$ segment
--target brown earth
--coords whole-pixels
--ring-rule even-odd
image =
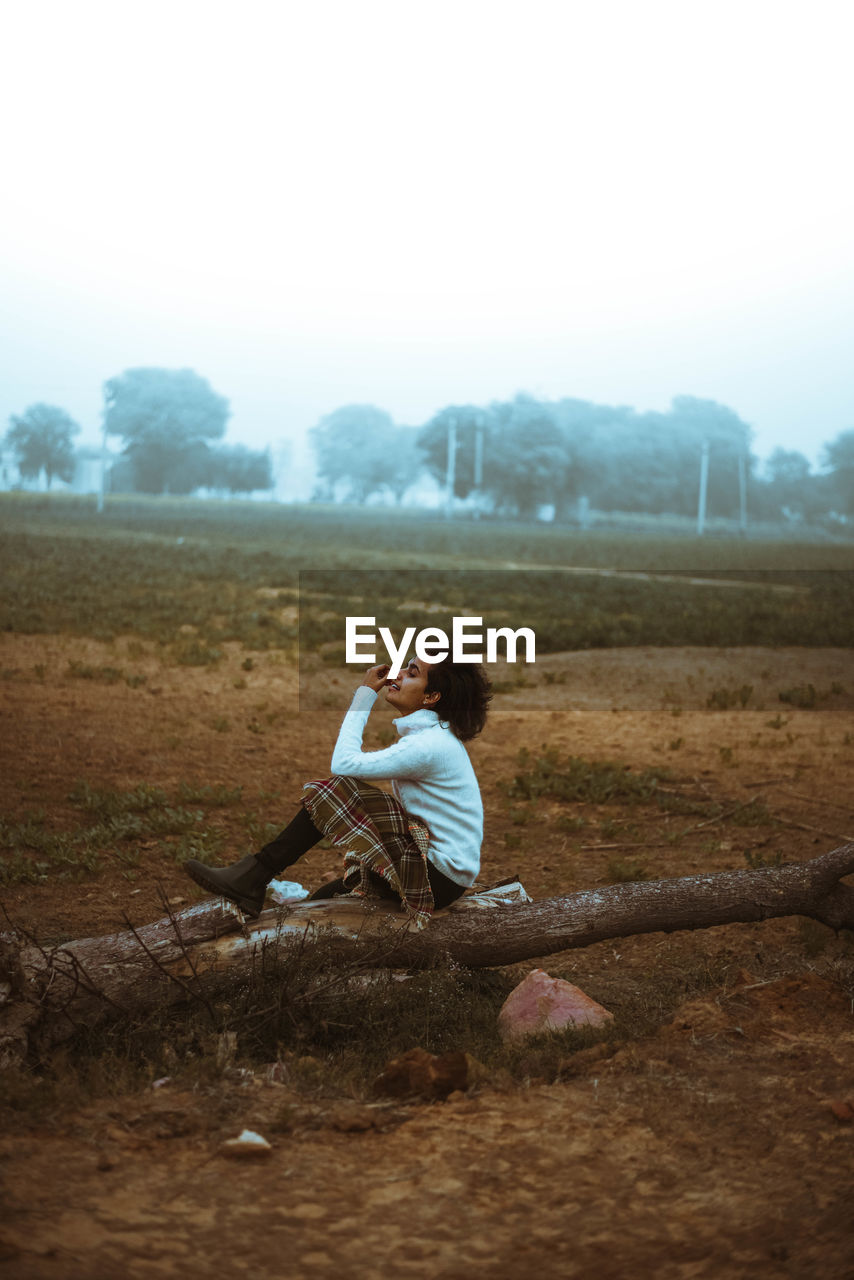
[[[286,1276],[587,1277],[854,1277],[854,947],[817,924],[786,920],[607,943],[541,961],[605,1004],[705,967],[713,976],[708,991],[680,1005],[647,1038],[578,1052],[567,1059],[556,1083],[542,1080],[535,1055],[523,1085],[497,1078],[443,1103],[387,1103],[300,1093],[288,1081],[232,1072],[208,1090],[179,1083],[68,1106],[33,1123],[15,1118],[0,1143],[3,1181],[0,1259],[10,1280],[215,1275]],[[483,882],[517,873],[535,898],[603,883],[636,864],[653,877],[745,867],[746,858],[800,860],[854,839],[854,659],[849,651],[681,649],[552,654],[524,678],[506,672],[486,734],[472,748],[487,807]],[[58,832],[84,821],[68,795],[79,781],[100,789],[156,784],[171,794],[180,782],[243,785],[243,802],[214,816],[224,838],[222,861],[247,851],[257,823],[287,821],[303,780],[324,773],[352,678],[323,668],[310,673],[298,712],[295,673],[276,655],[231,651],[217,668],[168,667],[140,643],[5,636],[0,642],[3,813],[13,822],[35,813]],[[196,899],[167,837],[140,848],[138,864],[109,859],[88,877],[6,886],[2,901],[11,920],[47,941],[104,933],[162,916],[161,890],[175,903]],[[626,807],[509,805],[498,784],[514,777],[518,748],[546,744],[585,758],[670,769],[674,794],[717,803],[718,820]],[[228,1161],[217,1148],[245,1127],[265,1133],[274,1151],[259,1163]],[[310,887],[338,871],[333,853],[314,849],[293,873]],[[816,706],[801,710],[778,694],[813,685]],[[376,711],[368,743],[388,741],[389,716]],[[743,709],[736,693],[752,689]]]

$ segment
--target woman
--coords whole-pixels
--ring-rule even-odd
[[[280,834],[258,852],[227,868],[214,868],[191,859],[184,864],[187,873],[203,887],[237,904],[246,915],[254,918],[262,911],[267,884],[326,835],[345,855],[345,874],[311,894],[314,900],[348,892],[398,900],[419,928],[428,922],[433,911],[448,906],[473,884],[479,872],[484,812],[478,785],[464,742],[476,736],[484,726],[491,693],[484,673],[477,665],[450,662],[429,663],[413,658],[393,681],[386,664],[369,668],[343,721],[331,761],[333,777],[305,784],[300,812]],[[362,751],[363,728],[382,688],[386,701],[402,714],[394,722],[400,739],[384,750]],[[379,778],[392,781],[393,797],[372,784]]]

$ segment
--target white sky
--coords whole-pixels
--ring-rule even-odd
[[[518,391],[662,409],[679,393],[726,402],[756,429],[755,451],[764,457],[778,444],[818,457],[821,444],[854,425],[851,342],[854,331],[854,222],[852,8],[846,0],[433,0],[429,3],[148,0],[27,0],[0,18],[0,425],[37,399],[63,405],[96,439],[104,380],[134,365],[192,366],[233,403],[229,438],[255,444],[295,436],[342,402],[373,401],[413,425],[450,401],[486,402]]]

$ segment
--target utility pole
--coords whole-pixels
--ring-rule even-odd
[[[697,536],[703,536],[706,517],[707,487],[709,459],[709,444],[708,439],[704,439],[702,444],[697,521]]]
[[[483,419],[479,414],[475,422],[474,463],[474,486],[477,502],[474,512],[475,519],[479,519],[480,513],[480,500],[482,484],[483,466]]]
[[[738,458],[739,511],[739,531],[742,535],[746,534],[747,526],[747,500],[746,477],[746,460],[744,451],[739,451]]]
[[[457,445],[456,418],[451,416],[448,421],[447,457],[446,476],[446,500],[445,514],[448,519],[452,515],[455,481],[456,455]]]
[[[102,432],[101,463],[100,472],[100,483],[97,495],[97,503],[96,508],[98,514],[103,513],[105,500],[106,477],[107,455],[107,436],[106,421],[104,421]]]

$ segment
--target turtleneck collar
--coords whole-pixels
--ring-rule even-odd
[[[447,722],[440,720],[437,712],[429,708],[421,708],[405,716],[396,718],[393,722],[399,735],[403,736],[411,732],[415,732],[430,728],[438,724],[444,727],[448,727]]]

